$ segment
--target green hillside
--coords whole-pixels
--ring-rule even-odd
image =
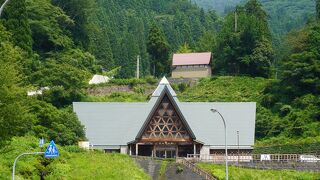
[[[202,79],[197,86],[192,87],[188,89],[179,95],[180,101],[185,101],[214,102],[259,102],[262,96],[262,92],[268,83],[272,82],[272,80],[261,78],[240,77],[222,76],[221,77],[211,78]]]
[[[150,179],[150,177],[141,169],[138,166],[131,158],[126,155],[112,153],[107,154],[97,151],[84,151],[75,146],[66,146],[64,147],[58,146],[59,153],[59,157],[52,159],[43,158],[42,154],[34,156],[31,155],[20,158],[17,164],[16,171],[16,179],[37,179],[41,176],[46,179],[108,179],[112,180],[114,179],[125,180],[131,177],[131,179],[144,180]],[[37,143],[39,139],[29,136],[27,137],[13,138],[9,145],[8,143],[5,147],[0,148],[0,179],[9,179],[11,176],[13,160],[20,154],[24,152],[36,152],[40,150]]]

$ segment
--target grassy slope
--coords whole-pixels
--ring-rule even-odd
[[[142,180],[146,179],[150,179],[142,170],[138,168],[132,159],[125,155],[119,154],[107,154],[95,152],[84,152],[80,153],[72,153],[69,158],[65,161],[65,164],[54,164],[55,168],[51,174],[46,179],[62,179],[60,178],[69,179],[107,179],[114,180],[112,179],[126,180],[129,176],[131,180],[132,179]]]
[[[211,102],[240,102],[238,101],[245,102],[251,102],[251,101],[255,102],[260,101],[261,93],[266,85],[272,81],[262,78],[236,77],[222,76],[224,77],[220,77],[211,79],[202,79],[198,85],[186,90],[186,91],[179,95],[179,101],[188,101]]]
[[[304,180],[315,179],[320,178],[320,173],[303,172],[299,171],[289,170],[261,170],[244,168],[240,168],[232,166],[230,166],[228,170],[229,170],[229,179],[232,180],[232,179],[239,180],[249,180],[253,179],[270,180],[280,179],[295,180]],[[210,164],[204,163],[199,163],[198,166],[206,171],[211,173],[216,176],[220,179],[225,179],[225,166],[221,165]]]
[[[41,155],[33,156],[25,156],[20,159],[17,164],[16,179],[39,179],[39,172],[44,172],[48,175],[45,176],[46,179],[107,179],[118,180],[135,179],[139,180],[151,179],[148,175],[144,173],[129,156],[120,154],[106,154],[101,152],[93,151],[88,152],[82,150],[77,147],[73,146],[62,147],[58,146],[60,156],[53,159],[44,159]],[[37,144],[38,139],[33,137],[17,137],[4,147],[0,149],[0,179],[10,179],[11,175],[11,167],[16,156],[24,152],[35,152],[40,151]],[[47,167],[42,165],[47,164]]]

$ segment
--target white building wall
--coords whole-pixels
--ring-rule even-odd
[[[123,154],[127,154],[128,153],[128,149],[127,146],[120,146],[120,153]]]
[[[206,145],[202,146],[202,148],[200,150],[200,155],[209,155],[210,153],[210,146],[207,146]]]

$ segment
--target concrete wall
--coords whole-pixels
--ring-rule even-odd
[[[123,154],[128,154],[128,147],[126,146],[120,146],[120,153]]]
[[[210,153],[210,146],[202,146],[202,148],[200,150],[200,154],[203,155],[209,155]]]
[[[208,67],[204,68],[183,68],[177,69],[172,70],[172,78],[189,78],[206,77],[211,77],[212,71],[211,73],[211,68],[207,68]]]

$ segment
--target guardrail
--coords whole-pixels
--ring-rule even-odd
[[[176,163],[182,164],[183,165],[190,169],[195,173],[207,180],[216,180],[218,179],[209,173],[201,169],[192,163],[187,160],[188,159],[182,158],[176,158]]]
[[[320,159],[319,155],[310,155],[288,154],[229,154],[228,157],[228,164],[242,167],[260,169],[290,169],[304,171],[311,171],[320,172]],[[219,153],[217,154],[204,155],[198,154],[188,154],[186,160],[194,163],[199,162],[211,163],[220,164],[224,164],[225,160],[224,154]]]
[[[320,155],[311,154],[305,155],[307,154],[256,154],[242,153],[238,154],[236,153],[234,154],[228,154],[228,161],[231,162],[242,162],[263,161],[267,161],[288,162],[319,162],[320,164]],[[225,160],[225,154],[223,153],[216,153],[214,154],[187,154],[187,159],[189,160],[205,162],[224,162]]]

